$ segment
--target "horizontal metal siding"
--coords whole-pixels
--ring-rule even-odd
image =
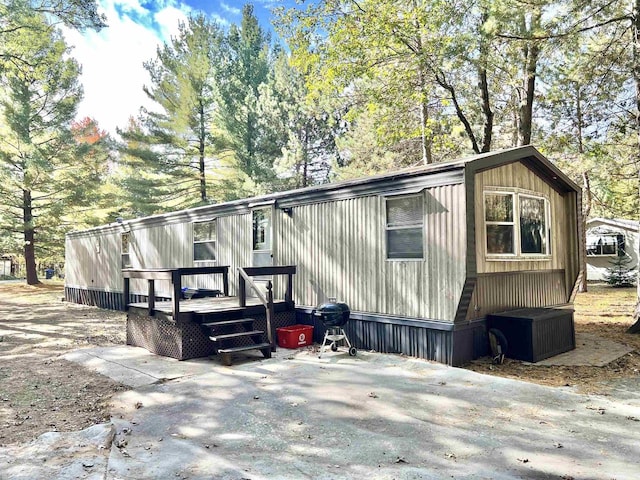
[[[563,270],[547,272],[523,272],[504,274],[486,274],[478,277],[469,312],[468,318],[478,318],[486,316],[487,314],[528,307],[544,307],[564,304],[567,300],[567,292],[565,288],[565,276]]]
[[[294,282],[294,292],[296,303],[309,306],[316,305],[331,297],[339,298],[349,304],[352,310],[357,311],[453,321],[456,307],[462,291],[465,273],[465,198],[462,184],[425,189],[424,242],[425,259],[421,261],[387,261],[385,257],[385,234],[384,201],[382,197],[374,196],[294,207],[290,217],[278,211],[277,233],[278,251],[276,260],[278,264],[297,265],[298,269]]]

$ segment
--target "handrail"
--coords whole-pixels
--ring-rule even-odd
[[[248,284],[254,291],[265,308],[266,310],[266,324],[268,340],[271,345],[271,350],[276,351],[272,326],[272,321],[274,314],[274,308],[272,287],[272,282],[269,280],[267,284],[267,297],[265,297],[251,277],[245,272],[244,268],[240,267],[239,266],[238,271],[240,277],[239,288],[239,300],[241,306],[246,306],[246,284]]]
[[[225,296],[229,296],[228,275],[229,266],[210,266],[206,267],[159,268],[135,269],[122,269],[124,283],[123,287],[124,309],[127,310],[129,301],[130,291],[130,279],[146,279],[148,282],[148,307],[149,315],[153,316],[155,312],[155,280],[170,280],[172,285],[171,291],[172,315],[175,322],[179,322],[179,303],[181,295],[182,285],[182,276],[193,275],[222,274],[223,278],[223,292]]]
[[[258,287],[250,276],[246,273],[244,268],[240,267],[238,269],[239,274],[243,277],[243,278],[253,289],[265,307],[267,303],[267,299],[264,296],[259,290]],[[269,280],[269,284],[271,283]]]

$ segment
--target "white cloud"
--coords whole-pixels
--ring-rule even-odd
[[[154,11],[145,8],[136,0],[102,0],[101,7],[107,18],[108,27],[96,32],[91,30],[81,33],[69,30],[63,31],[68,43],[74,47],[72,54],[82,66],[81,81],[84,87],[84,99],[79,108],[78,118],[91,117],[96,119],[100,127],[115,135],[116,127],[125,127],[130,116],[135,116],[141,106],[153,108],[152,102],[147,98],[142,89],[143,85],[149,84],[149,75],[143,67],[143,62],[155,58],[157,46],[177,33],[178,23],[187,19],[188,7],[180,9],[169,4]]]
[[[220,3],[220,7],[225,11],[230,14],[235,15],[240,15],[242,11],[241,8],[237,7],[233,7],[222,1]]]

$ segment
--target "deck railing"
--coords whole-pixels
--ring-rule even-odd
[[[148,282],[148,305],[149,315],[153,317],[155,310],[155,280],[170,280],[172,285],[171,294],[172,314],[174,321],[178,322],[180,310],[179,305],[182,292],[182,276],[221,274],[223,278],[223,292],[225,296],[229,296],[229,287],[228,274],[229,266],[216,266],[212,267],[200,267],[166,268],[130,269],[123,269],[124,285],[124,306],[126,311],[128,308],[130,293],[130,279],[146,279]]]
[[[266,296],[262,293],[252,277],[258,276],[287,275],[287,288],[285,292],[285,301],[290,308],[293,304],[292,290],[293,288],[293,276],[296,272],[296,266],[269,266],[267,267],[242,267],[238,268],[239,277],[238,290],[239,305],[245,308],[247,300],[247,284],[255,293],[265,308],[266,312],[266,321],[268,340],[271,345],[272,352],[276,352],[275,341],[275,334],[273,326],[273,321],[275,314],[273,298],[273,285],[270,279],[267,283],[266,292]]]

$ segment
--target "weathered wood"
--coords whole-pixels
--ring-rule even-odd
[[[126,310],[127,312],[130,299],[130,279],[127,277],[124,278],[123,293],[123,305],[125,312]]]
[[[273,321],[275,317],[273,297],[273,286],[271,281],[268,281],[267,286],[267,301],[266,310],[267,332],[269,342],[271,345],[271,351],[274,352],[276,351],[275,340],[275,327]]]
[[[225,269],[222,273],[223,277],[223,292],[224,296],[229,296],[229,282],[228,267],[225,267]]]
[[[218,341],[228,339],[234,339],[244,337],[252,337],[264,333],[262,330],[251,330],[249,331],[236,332],[225,334],[213,334],[208,337],[213,341]]]
[[[148,310],[149,316],[154,316],[155,310],[155,282],[153,279],[149,279],[148,282]]]
[[[238,292],[239,306],[242,307],[246,307],[246,301],[247,303],[246,294],[246,283],[245,278],[241,275],[239,275],[238,286]]]
[[[296,266],[266,266],[264,267],[243,267],[244,272],[249,276],[259,276],[282,275],[292,275],[296,273]]]
[[[177,271],[173,271],[172,276],[172,307],[171,312],[175,322],[177,322],[179,318],[180,308],[181,288],[181,274]]]

